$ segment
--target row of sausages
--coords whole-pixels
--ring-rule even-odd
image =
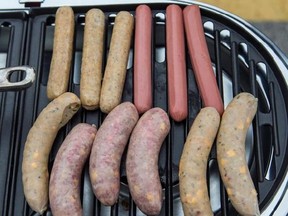
[[[84,165],[89,156],[89,173],[93,191],[98,200],[105,205],[114,205],[118,199],[120,188],[120,164],[123,152],[129,142],[126,160],[126,172],[131,195],[137,205],[146,215],[158,215],[162,207],[162,189],[158,169],[158,157],[162,143],[170,130],[170,122],[167,113],[160,108],[151,108],[140,117],[136,108],[131,102],[125,102],[118,105],[109,113],[97,132],[95,125],[80,123],[73,128],[65,139],[57,153],[49,181],[48,164],[49,154],[58,131],[62,127],[67,123],[77,111],[81,105],[80,99],[72,93],[66,92],[50,102],[40,113],[28,134],[24,149],[22,167],[22,178],[25,198],[32,209],[41,214],[47,209],[49,199],[53,215],[82,215],[82,211],[80,195],[81,176]]]
[[[53,215],[82,215],[80,194],[81,176],[84,165],[89,156],[89,173],[93,191],[98,200],[105,205],[114,205],[118,199],[120,188],[120,164],[123,152],[129,142],[126,160],[126,171],[129,188],[132,198],[141,211],[148,215],[158,215],[162,207],[162,189],[158,169],[158,157],[161,146],[170,129],[170,122],[167,113],[159,108],[151,108],[140,117],[136,108],[131,102],[125,102],[118,105],[108,114],[98,131],[95,126],[84,123],[80,123],[72,129],[65,139],[57,153],[53,166],[49,184],[48,162],[49,154],[58,130],[66,124],[78,110],[81,105],[80,99],[72,93],[67,92],[61,95],[48,104],[39,115],[28,134],[23,154],[22,177],[25,198],[32,209],[42,214],[47,208],[49,196],[50,204]],[[256,190],[253,183],[245,157],[245,140],[247,132],[257,110],[257,100],[253,95],[244,92],[236,95],[226,108],[221,119],[216,109],[212,107],[202,108],[195,119],[188,134],[181,157],[179,165],[179,178],[180,196],[185,215],[213,215],[209,200],[208,189],[206,183],[206,172],[209,154],[217,134],[217,160],[220,173],[228,195],[235,209],[242,215],[260,215]]]
[[[215,108],[211,107],[202,108],[196,117],[191,127],[186,140],[179,164],[179,183],[181,200],[185,216],[197,216],[201,215],[210,216],[214,216],[210,203],[206,177],[209,154],[215,139],[216,141],[217,160],[220,174],[229,198],[232,204],[240,215],[251,216],[260,216],[257,192],[250,174],[245,155],[245,142],[247,131],[257,111],[258,101],[254,96],[249,93],[243,92],[234,97],[225,110],[221,118]]]
[[[205,38],[199,7],[194,5],[187,6],[183,12],[179,5],[169,5],[166,10],[166,33],[167,55],[168,99],[169,114],[176,121],[182,121],[187,117],[188,111],[186,66],[185,55],[185,32],[194,73],[204,106],[214,106],[221,115],[223,111],[223,103],[216,82]],[[100,9],[92,9],[86,12],[83,45],[83,52],[81,68],[80,91],[80,98],[83,107],[89,110],[100,108],[102,112],[108,113],[121,102],[127,69],[127,64],[134,27],[134,18],[129,12],[123,11],[119,12],[116,17],[109,48],[108,56],[102,81],[103,50],[105,26],[105,15]],[[147,5],[141,5],[136,8],[135,19],[134,68],[133,74],[134,84],[134,103],[139,113],[143,113],[152,107],[152,77],[151,72],[152,62],[152,11]],[[60,7],[56,13],[53,52],[47,86],[47,97],[52,100],[67,91],[72,56],[74,28],[74,13],[70,7]]]

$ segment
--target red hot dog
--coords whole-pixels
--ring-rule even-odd
[[[152,107],[152,92],[151,69],[151,43],[152,21],[152,14],[150,8],[146,5],[141,5],[136,8],[135,36],[134,55],[134,103],[139,113],[143,113]]]
[[[223,102],[217,85],[215,76],[213,70],[204,33],[201,17],[200,10],[199,6],[193,5],[188,5],[183,11],[184,19],[184,23],[190,56],[191,61],[196,80],[200,94],[205,107],[215,107],[221,116],[224,110],[223,106]]]
[[[169,112],[172,118],[176,121],[181,121],[185,119],[188,115],[187,94],[187,82],[186,69],[185,52],[184,33],[183,18],[182,9],[177,5],[169,5],[166,10],[166,30],[167,52],[168,76],[168,98]]]

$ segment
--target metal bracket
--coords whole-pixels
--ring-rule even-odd
[[[21,4],[34,3],[42,3],[45,1],[43,0],[19,0],[20,5]]]

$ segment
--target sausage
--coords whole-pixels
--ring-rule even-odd
[[[227,107],[223,114],[217,138],[217,159],[220,173],[228,195],[234,208],[242,215],[251,215],[256,216],[260,215],[257,197],[257,193],[254,186],[245,157],[245,142],[247,131],[256,113],[258,101],[253,95],[244,92],[236,95]]]
[[[95,139],[93,145],[90,158],[89,172],[93,191],[98,200],[103,204],[111,206],[117,202],[120,189],[120,164],[122,155],[131,133],[139,118],[136,107],[131,102],[124,102],[114,108],[107,116],[98,131]]]
[[[207,107],[201,109],[194,121],[187,137],[181,157],[179,167],[179,180],[180,196],[184,212],[185,215],[196,216],[200,215],[207,216],[213,216],[213,212],[211,208],[206,181],[206,176],[207,164],[210,151],[217,133],[220,121],[220,116],[214,107]]]
[[[185,54],[184,31],[182,9],[177,5],[169,5],[166,10],[166,41],[167,47],[168,85],[168,101],[169,113],[172,118],[176,121],[182,121],[187,117],[188,113],[187,85],[186,67]]]
[[[52,169],[51,174],[49,186],[49,198],[51,210],[54,216],[71,215],[77,215],[82,216],[83,211],[81,206],[80,193],[81,176],[83,168],[88,157],[90,153],[91,149],[96,133],[96,127],[85,123],[78,123],[69,133],[66,137],[57,153]]]
[[[199,6],[195,5],[189,5],[183,10],[184,22],[185,29],[189,52],[192,65],[198,87],[204,106],[211,107],[215,107],[221,116],[224,110],[223,103],[217,84],[216,79],[214,74],[208,49],[203,28]]]
[[[115,19],[115,23],[113,29],[108,56],[107,63],[105,69],[104,76],[101,89],[100,100],[100,107],[101,111],[105,113],[109,113],[113,108],[120,104],[125,81],[127,69],[127,65],[132,36],[134,25],[134,19],[130,13],[125,11],[120,11],[117,15]]]
[[[86,12],[83,44],[83,51],[81,68],[80,91],[80,95],[81,103],[84,108],[88,110],[94,110],[99,108],[101,87],[102,73],[103,49],[104,40],[105,22],[105,16],[103,12],[99,9],[92,9]]]
[[[80,100],[74,93],[66,92],[49,103],[41,112],[28,133],[24,148],[22,166],[22,179],[25,198],[31,208],[35,211],[41,214],[46,210],[48,201],[48,181],[49,177],[48,168],[48,164],[49,154],[58,131],[62,127],[67,123],[78,110],[81,105]]]
[[[50,100],[54,99],[62,94],[67,91],[68,87],[69,78],[72,58],[73,45],[74,31],[74,13],[71,7],[67,6],[64,6],[57,9],[55,23],[55,28],[53,44],[53,51],[48,80],[47,87],[47,96]]]
[[[133,83],[134,91],[134,103],[139,113],[141,114],[152,108],[152,64],[151,60],[152,56],[152,52],[151,48],[152,44],[152,13],[150,8],[146,5],[141,5],[136,8],[135,32],[134,55],[134,85]]]
[[[170,124],[168,114],[160,108],[152,108],[143,114],[141,118],[140,118],[131,135],[127,153],[126,164],[126,171],[128,183],[131,195],[136,204],[142,212],[148,215],[157,215],[160,213],[162,206],[162,189],[158,169],[158,157],[161,146],[170,129]]]

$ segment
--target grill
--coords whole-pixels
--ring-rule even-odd
[[[287,189],[288,174],[287,139],[288,124],[287,120],[288,94],[288,67],[286,58],[273,43],[250,25],[228,13],[206,5],[200,5],[207,44],[218,84],[225,106],[231,100],[233,96],[242,91],[252,92],[259,100],[259,108],[252,125],[249,129],[246,141],[246,155],[252,177],[259,195],[260,208],[263,215],[269,215],[275,212]],[[28,10],[20,10],[12,12],[0,12],[0,61],[1,67],[15,66],[25,64],[33,66],[37,72],[35,83],[25,91],[0,93],[0,210],[0,215],[38,215],[29,208],[25,200],[22,187],[21,172],[22,155],[25,141],[29,130],[38,115],[49,102],[46,95],[46,89],[53,46],[53,39],[55,15],[57,8],[32,8]],[[194,119],[202,106],[187,49],[186,51],[189,115],[185,121],[178,123],[171,120],[171,131],[162,146],[159,158],[159,172],[163,189],[164,198],[162,210],[160,215],[183,215],[179,194],[178,168],[179,162],[186,136]],[[152,67],[153,79],[153,105],[168,111],[167,99],[167,70],[165,48],[165,9],[168,4],[150,4],[153,14],[153,63]],[[87,163],[84,171],[82,180],[81,195],[84,215],[143,215],[133,202],[128,189],[125,171],[125,151],[121,165],[121,190],[119,200],[115,206],[109,207],[103,206],[95,197],[92,191],[90,183]],[[229,202],[218,171],[216,153],[214,144],[209,158],[207,180],[212,208],[216,216],[238,215]],[[75,30],[73,62],[71,72],[69,90],[79,95],[80,72],[85,14],[93,6],[73,7],[75,14]],[[59,131],[50,155],[49,170],[51,170],[57,151],[66,135],[74,125],[80,122],[94,123],[99,127],[106,116],[99,111],[88,111],[81,109],[66,126]],[[127,10],[134,14],[137,5],[112,5],[108,6],[94,6],[103,10],[106,16],[106,33],[104,61],[105,66],[115,15],[121,10]],[[132,42],[127,69],[127,74],[122,101],[133,101],[133,44]],[[19,80],[25,74],[16,72],[9,78],[13,81]],[[49,210],[44,214],[51,215]]]

